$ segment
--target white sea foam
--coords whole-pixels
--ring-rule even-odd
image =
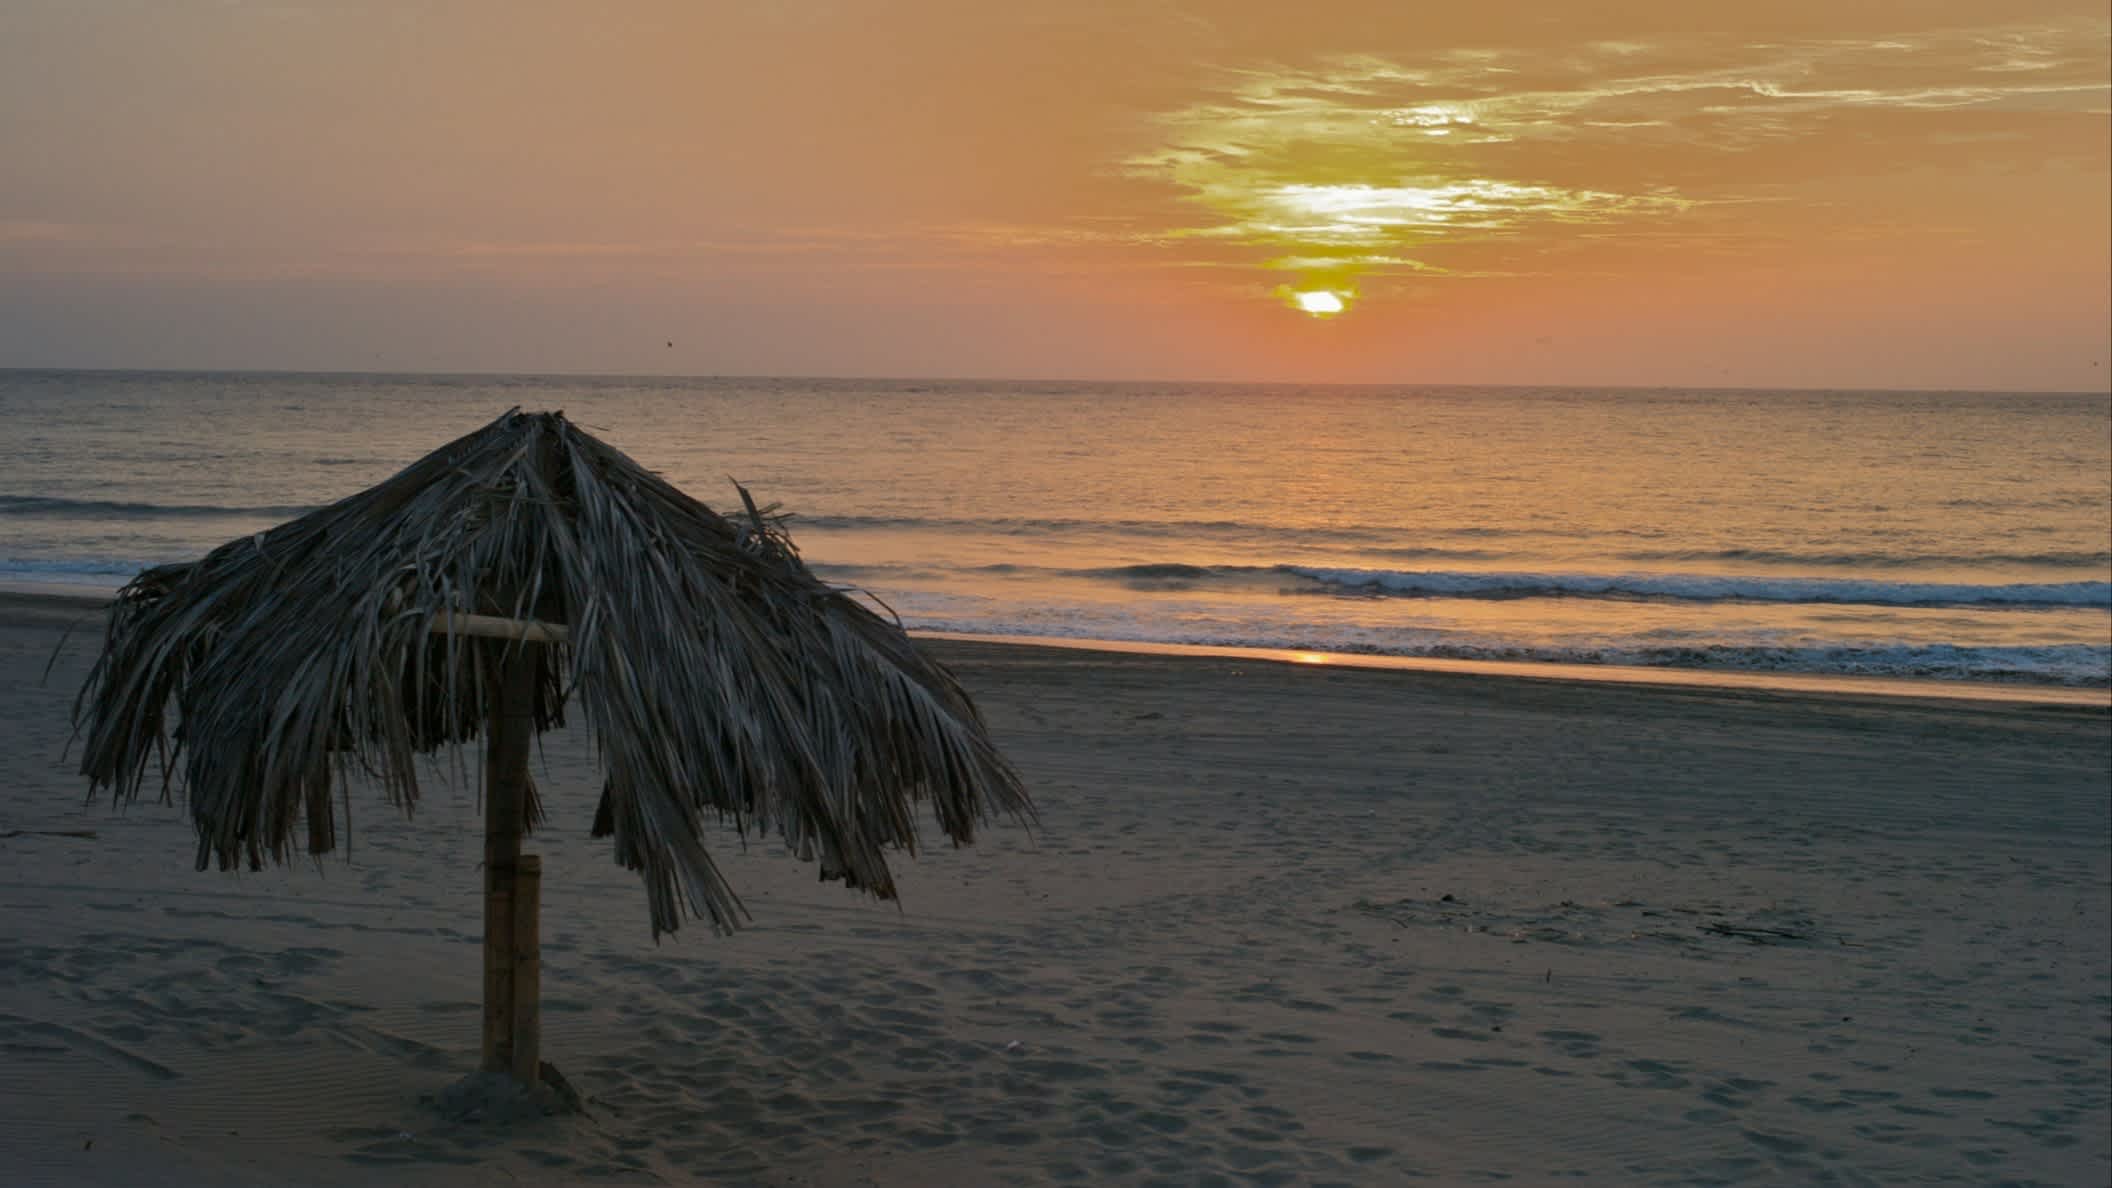
[[[148,565],[131,562],[90,560],[48,560],[8,558],[0,560],[0,584],[15,583],[58,584],[84,587],[116,589]]]
[[[1851,579],[1697,574],[1620,574],[1370,570],[1286,566],[1284,571],[1336,589],[1402,596],[1476,598],[1573,597],[1863,604],[1909,606],[1960,606],[1983,605],[2089,607],[2112,606],[2112,581],[1983,584],[1902,582]]]

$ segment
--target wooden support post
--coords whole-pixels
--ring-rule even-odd
[[[540,1081],[540,975],[539,910],[541,866],[539,855],[521,855],[516,864],[513,894],[512,1065],[513,1077],[524,1085],[534,1086]]]
[[[527,789],[530,740],[533,731],[534,657],[526,643],[488,644],[499,677],[486,724],[485,809],[484,1019],[481,1067],[488,1072],[514,1073],[516,1045],[517,903],[518,868]]]

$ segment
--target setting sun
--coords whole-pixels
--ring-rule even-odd
[[[1303,291],[1295,294],[1294,299],[1298,308],[1307,313],[1317,317],[1329,316],[1341,313],[1347,308],[1340,294],[1329,291]]]

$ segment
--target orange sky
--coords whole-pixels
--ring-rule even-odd
[[[2106,389],[2112,305],[2112,168],[2107,165],[2112,32],[2103,3],[1480,3],[1476,4],[687,0],[609,4],[9,0],[0,19],[0,365],[250,367],[1429,382]]]

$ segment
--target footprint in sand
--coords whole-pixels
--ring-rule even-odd
[[[1680,1074],[1687,1069],[1677,1062],[1665,1062],[1645,1059],[1630,1061],[1620,1068],[1600,1075],[1604,1079],[1610,1080],[1624,1088],[1675,1089],[1687,1087],[1691,1081]]]
[[[1751,1105],[1753,1096],[1773,1086],[1773,1082],[1746,1078],[1729,1078],[1711,1086],[1703,1091],[1700,1097],[1714,1105],[1731,1110],[1741,1110]]]
[[[1601,1037],[1595,1033],[1555,1029],[1540,1031],[1540,1037],[1569,1057],[1581,1059],[1595,1058],[1600,1055]]]
[[[1808,1140],[1795,1136],[1751,1130],[1746,1130],[1741,1132],[1744,1137],[1755,1145],[1777,1155],[1798,1155],[1811,1150],[1811,1144]]]

